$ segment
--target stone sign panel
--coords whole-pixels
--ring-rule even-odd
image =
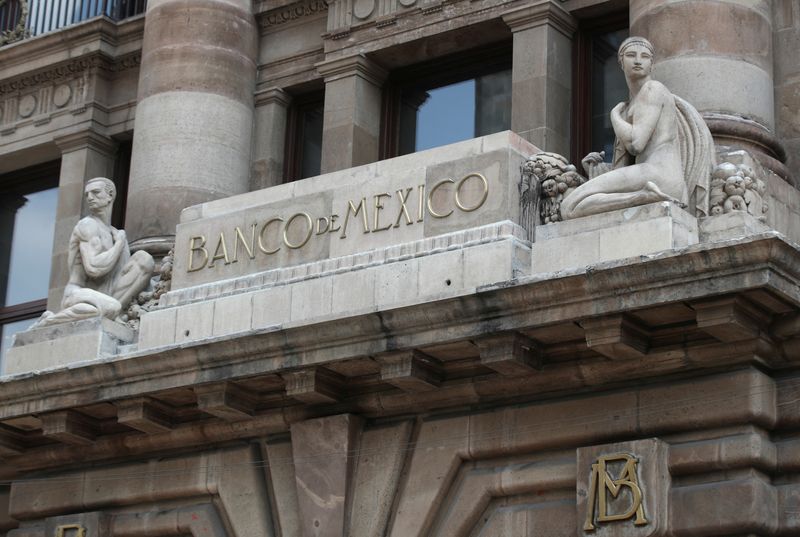
[[[208,203],[185,210],[177,230],[173,279],[173,290],[263,271],[360,253],[506,220],[520,223],[519,190],[521,164],[538,149],[507,130],[500,133],[455,144]]]
[[[637,441],[580,448],[577,456],[578,480],[577,485],[578,535],[604,537],[610,536],[635,537],[654,537],[666,534],[668,511],[668,496],[670,480],[667,464],[667,445],[656,438]]]

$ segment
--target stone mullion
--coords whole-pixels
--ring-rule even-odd
[[[570,116],[572,93],[572,38],[578,23],[555,1],[547,1],[506,13],[502,18],[513,32],[512,95],[512,130],[541,149],[568,155],[570,148]]]

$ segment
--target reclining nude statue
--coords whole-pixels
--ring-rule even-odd
[[[95,317],[105,317],[115,321],[127,309],[132,299],[149,285],[154,266],[154,260],[147,252],[139,251],[131,255],[124,231],[116,229],[110,225],[112,207],[116,194],[115,185],[110,179],[99,177],[87,181],[84,191],[90,214],[79,221],[71,233],[68,250],[69,279],[61,304],[62,310],[56,313],[46,311],[33,327],[38,327]]]
[[[560,217],[566,220],[661,201],[672,201],[684,207],[693,206],[697,216],[706,216],[708,212],[708,190],[711,172],[714,162],[714,146],[711,134],[697,110],[681,98],[672,94],[663,84],[651,78],[655,49],[647,39],[640,37],[629,37],[621,45],[618,52],[618,60],[623,70],[630,93],[630,101],[619,103],[609,114],[616,138],[612,165],[603,162],[603,153],[589,153],[582,162],[589,180],[565,194],[560,204]]]

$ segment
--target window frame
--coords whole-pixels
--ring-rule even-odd
[[[409,66],[398,68],[391,72],[383,88],[379,156],[381,160],[399,156],[401,98],[404,91],[423,88],[427,91],[474,78],[512,68],[513,44],[511,40],[505,40],[491,45],[447,55]]]
[[[578,30],[575,35],[573,47],[573,81],[574,95],[572,104],[571,125],[572,134],[570,158],[572,162],[580,162],[589,152],[597,150],[592,145],[592,75],[593,40],[599,35],[629,28],[629,15],[627,10],[580,20]]]
[[[308,111],[321,105],[324,112],[325,89],[320,89],[292,97],[292,101],[287,111],[283,173],[283,183],[288,183],[303,179],[301,175],[303,158],[304,114]]]
[[[30,194],[59,186],[59,178],[61,166],[61,159],[32,166],[0,175],[0,194],[15,193],[21,195]],[[37,317],[45,311],[47,304],[47,295],[44,298],[22,303],[13,304],[8,306],[0,306],[0,328],[8,324]],[[3,359],[0,355],[0,364]],[[2,284],[7,286],[7,281]]]

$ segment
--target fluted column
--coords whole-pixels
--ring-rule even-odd
[[[180,211],[188,206],[248,191],[253,120],[253,98],[256,70],[257,30],[250,0],[149,0],[147,8],[134,135],[126,226],[133,248],[143,248],[155,254],[161,254],[172,245]]]
[[[656,51],[655,78],[661,81],[674,93],[688,100],[704,115],[717,144],[749,149],[765,165],[782,175],[787,171],[781,162],[786,156],[775,135],[772,33],[772,16],[770,3],[747,0],[630,0],[631,34],[646,37],[654,44]]]

